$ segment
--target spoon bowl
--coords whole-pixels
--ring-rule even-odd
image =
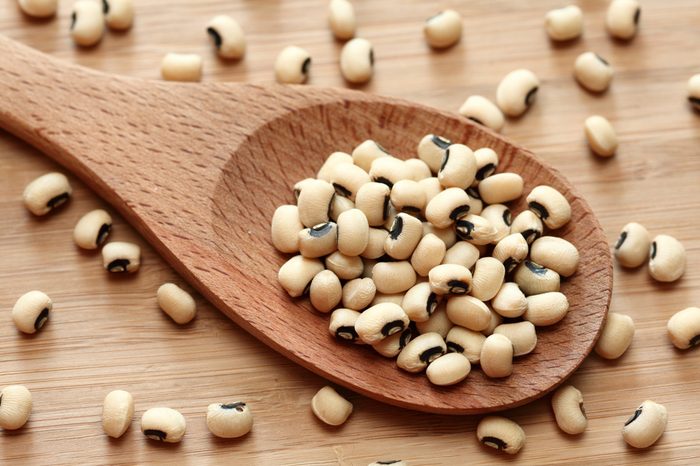
[[[78,176],[123,215],[193,287],[240,326],[277,351],[323,377],[366,396],[400,407],[445,414],[476,414],[516,407],[538,398],[558,386],[581,364],[596,342],[609,306],[612,287],[612,259],[605,235],[587,203],[559,173],[535,157],[531,152],[464,118],[416,104],[348,90],[293,86],[226,84],[184,84],[146,81],[109,75],[62,63],[0,36],[0,90],[0,126],[45,152]],[[491,147],[500,155],[499,171],[514,171],[524,176],[526,193],[536,185],[549,184],[566,195],[572,207],[572,222],[555,233],[576,245],[581,255],[579,270],[560,287],[570,301],[570,311],[559,324],[538,329],[538,345],[531,354],[516,359],[511,377],[491,380],[475,369],[464,382],[452,387],[433,387],[424,375],[407,374],[368,347],[338,343],[327,331],[328,317],[314,311],[306,299],[290,299],[277,282],[277,271],[287,257],[275,251],[270,240],[270,220],[277,205],[294,203],[292,188],[296,181],[313,176],[327,155],[334,151],[348,151],[367,138],[379,141],[393,154],[404,159],[414,156],[419,139],[430,132],[473,147]],[[524,196],[510,206],[515,213],[525,208]]]

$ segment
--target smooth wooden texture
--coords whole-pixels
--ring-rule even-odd
[[[466,119],[420,105],[356,91],[306,86],[219,84],[174,84],[113,76],[63,64],[0,35],[0,85],[8,97],[0,101],[0,126],[40,149],[75,174],[120,212],[192,286],[229,317],[263,342],[307,368],[340,385],[380,401],[410,409],[445,414],[476,414],[517,407],[545,394],[567,378],[589,354],[602,327],[612,292],[612,260],[602,228],[584,199],[560,174],[520,147]],[[365,139],[374,139],[401,157],[413,157],[420,137],[433,132],[475,148],[492,147],[499,155],[499,172],[512,171],[525,178],[525,194],[538,185],[553,186],[565,195],[572,207],[572,221],[555,233],[569,240],[582,252],[578,272],[561,286],[570,303],[570,313],[558,324],[539,331],[537,349],[519,360],[513,375],[504,380],[486,378],[482,371],[474,371],[468,382],[445,388],[432,387],[426,377],[400,371],[393,360],[380,357],[369,347],[341,344],[328,333],[328,316],[314,312],[307,299],[291,300],[278,283],[277,271],[286,259],[270,245],[270,220],[276,207],[293,201],[292,186],[317,172],[327,155],[338,150],[348,152]],[[517,213],[527,207],[524,196],[512,206]]]
[[[665,321],[677,310],[697,303],[700,277],[692,264],[697,261],[698,158],[698,118],[685,104],[685,81],[698,69],[686,49],[694,42],[698,15],[695,2],[644,2],[641,33],[630,46],[610,41],[602,29],[605,1],[582,2],[587,32],[582,40],[564,47],[550,45],[541,28],[543,13],[560,2],[400,2],[356,0],[361,33],[376,43],[377,75],[364,90],[407,98],[453,111],[471,92],[493,97],[498,79],[512,68],[526,65],[544,80],[537,104],[523,119],[507,122],[505,133],[561,170],[590,202],[612,243],[624,222],[641,221],[654,233],[672,233],[685,243],[691,264],[685,277],[675,285],[657,286],[644,271],[616,271],[612,310],[633,315],[638,331],[630,351],[617,362],[590,356],[571,381],[584,392],[590,428],[581,438],[558,433],[546,398],[506,413],[523,425],[529,440],[517,458],[507,458],[480,447],[473,436],[478,417],[428,415],[390,407],[348,392],[356,408],[347,426],[328,430],[311,416],[308,401],[325,382],[260,344],[201,300],[198,319],[182,330],[155,308],[155,290],[163,281],[182,281],[118,218],[113,239],[134,240],[144,246],[145,273],[120,279],[104,276],[98,256],[78,252],[71,240],[72,226],[83,213],[102,204],[74,178],[75,197],[62,213],[37,221],[21,207],[21,191],[28,180],[57,167],[37,151],[5,134],[0,139],[0,249],[0,309],[9,310],[18,295],[30,288],[42,288],[54,297],[58,310],[39,338],[18,335],[5,311],[0,331],[0,384],[26,383],[34,393],[35,409],[28,427],[18,433],[0,433],[0,458],[26,464],[130,464],[146,462],[200,464],[365,464],[380,458],[404,457],[413,465],[514,462],[533,464],[593,461],[606,464],[694,463],[699,453],[696,420],[699,414],[697,369],[699,353],[674,351],[665,333]],[[11,1],[0,4],[0,29],[9,36],[59,57],[107,71],[149,78],[157,78],[159,60],[167,50],[195,51],[206,55],[206,80],[270,82],[276,51],[292,42],[309,48],[314,56],[313,85],[341,85],[336,63],[339,46],[328,37],[322,2],[303,0],[242,2],[171,2],[165,12],[161,2],[141,0],[134,32],[108,35],[96,50],[74,49],[67,34],[69,2],[61,4],[62,16],[51,22],[24,21]],[[101,432],[99,419],[102,397],[115,387],[131,390],[136,398],[137,420],[146,408],[164,404],[182,410],[188,418],[188,432],[181,446],[162,447],[142,439],[136,419],[123,441],[108,441]],[[217,61],[197,25],[228,8],[249,31],[250,53],[244,62],[232,65]],[[669,410],[669,427],[654,449],[641,453],[626,447],[620,436],[621,426],[637,404],[648,398],[665,404]],[[218,399],[247,399],[257,416],[253,434],[241,440],[219,441],[209,436],[204,423],[205,405]],[[465,40],[447,53],[429,53],[419,32],[421,20],[447,5],[465,14]],[[580,89],[570,76],[574,56],[591,48],[610,60],[618,71],[610,92],[595,97]],[[588,154],[581,124],[593,112],[609,117],[620,135],[621,145],[617,158],[602,162]]]

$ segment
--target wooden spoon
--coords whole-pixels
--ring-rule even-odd
[[[529,402],[555,388],[582,363],[597,339],[609,305],[612,285],[612,261],[605,235],[587,203],[557,171],[534,157],[532,153],[461,117],[416,104],[348,90],[290,86],[226,84],[177,84],[112,76],[57,61],[0,36],[0,126],[45,152],[79,177],[124,216],[191,285],[240,326],[277,351],[323,377],[376,400],[411,409],[446,414],[474,414],[514,407]],[[306,299],[291,300],[277,283],[277,269],[287,258],[275,251],[270,242],[270,220],[277,205],[294,202],[292,187],[296,181],[313,176],[328,154],[339,149],[347,152],[367,138],[375,139],[401,157],[413,156],[420,137],[433,132],[474,147],[492,147],[500,156],[499,170],[521,173],[527,190],[542,183],[559,189],[572,202],[573,220],[557,233],[575,244],[582,255],[578,272],[561,285],[571,304],[567,317],[558,325],[541,329],[536,351],[517,360],[513,375],[504,379],[488,379],[476,368],[464,383],[448,388],[433,387],[424,375],[414,375],[398,370],[393,361],[382,358],[370,348],[338,343],[327,333],[328,318],[313,311]],[[513,206],[515,213],[524,208],[523,200]],[[149,273],[148,263],[138,273]]]

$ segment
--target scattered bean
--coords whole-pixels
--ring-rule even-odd
[[[390,187],[402,180],[412,180],[413,173],[410,167],[402,160],[395,157],[382,157],[373,161],[369,173],[372,181],[383,183]]]
[[[426,374],[431,383],[440,386],[445,386],[457,384],[467,377],[471,369],[471,365],[468,359],[460,353],[446,353],[430,363],[426,370]]]
[[[499,260],[493,257],[483,257],[476,262],[473,274],[471,295],[482,301],[489,301],[495,297],[499,291],[503,283],[505,275],[505,267]]]
[[[574,66],[574,75],[577,81],[585,88],[593,92],[602,92],[608,89],[613,77],[613,70],[610,64],[604,59],[598,55],[592,52],[585,52],[577,57]]]
[[[648,260],[651,243],[651,239],[649,234],[645,227],[638,223],[628,223],[622,229],[614,249],[615,257],[620,264],[625,267],[639,267]]]
[[[370,175],[359,167],[352,164],[339,164],[332,167],[331,172],[331,182],[337,194],[343,196],[347,197],[356,202],[356,194],[363,185],[370,182]]]
[[[417,181],[404,179],[395,183],[391,189],[391,201],[395,208],[399,211],[405,212],[413,214],[418,214],[424,210],[426,206],[426,196],[425,191]]]
[[[609,312],[598,341],[595,347],[595,352],[600,356],[606,359],[616,359],[622,356],[631,345],[635,331],[635,327],[633,319],[627,315],[613,312]]]
[[[246,42],[244,32],[238,22],[232,17],[225,15],[217,15],[207,24],[207,32],[211,39],[216,49],[218,56],[225,59],[231,59],[235,60],[243,57],[246,50]]]
[[[387,219],[389,214],[390,189],[386,184],[375,182],[370,182],[361,186],[358,190],[355,199],[355,206],[364,213],[370,226],[382,226]]]
[[[494,248],[492,256],[502,262],[508,274],[512,271],[527,257],[529,250],[528,244],[524,236],[520,233],[512,233],[498,242]]]
[[[167,53],[161,63],[161,75],[164,80],[169,81],[192,82],[197,82],[201,81],[202,75],[202,60],[201,55],[193,54]]]
[[[134,413],[134,403],[133,396],[129,392],[122,390],[115,390],[108,393],[105,398],[103,403],[102,420],[103,431],[109,436],[115,438],[121,437],[129,427],[132,421]]]
[[[523,192],[524,182],[520,175],[513,173],[498,173],[481,180],[478,187],[481,199],[488,204],[502,204],[519,198]]]
[[[489,148],[479,148],[474,153],[477,163],[477,172],[475,178],[474,186],[478,185],[478,183],[493,175],[498,166],[499,160],[498,156],[494,150]]]
[[[299,194],[297,202],[301,223],[306,227],[312,227],[329,221],[329,212],[332,200],[335,194],[333,186],[328,182],[321,180],[309,180],[303,187]]]
[[[527,309],[522,317],[536,326],[546,326],[555,324],[564,318],[569,309],[569,305],[567,297],[563,293],[552,291],[530,296],[527,297]]]
[[[511,72],[504,77],[497,88],[496,103],[506,116],[517,117],[521,115],[534,103],[539,86],[539,80],[535,74],[528,70],[524,69],[518,69]]]
[[[416,322],[422,322],[427,321],[437,308],[441,298],[431,290],[429,282],[422,282],[415,285],[405,293],[401,306],[408,316],[411,321]]]
[[[535,349],[537,342],[537,336],[535,327],[530,321],[521,321],[523,322],[510,323],[498,325],[494,330],[493,334],[498,334],[506,336],[512,343],[513,347],[513,356],[520,356],[528,354]]]
[[[30,416],[32,408],[32,396],[29,390],[23,385],[10,385],[3,388],[0,394],[0,427],[6,430],[15,430],[24,426],[28,420]]]
[[[339,40],[348,40],[353,38],[356,32],[357,24],[353,4],[346,0],[331,0],[329,4],[329,25],[335,37]]]
[[[448,188],[434,196],[427,206],[425,212],[426,219],[437,228],[446,228],[452,225],[458,219],[464,216],[469,212],[470,206],[470,200],[468,195],[463,189],[457,188]]]
[[[103,13],[105,17],[105,22],[110,29],[123,31],[128,29],[132,26],[134,17],[134,7],[133,0],[103,0]]]
[[[565,197],[557,190],[549,186],[541,185],[533,189],[526,199],[530,210],[540,217],[546,226],[551,229],[556,229],[560,228],[569,222],[571,218],[571,208],[569,203]]]
[[[487,305],[480,300],[472,296],[466,295],[450,297],[447,301],[446,310],[449,320],[455,324],[474,331],[481,331],[488,327],[491,319],[491,314]]]
[[[414,270],[409,261],[398,261],[396,262],[381,262],[376,264],[373,270],[372,277],[379,292],[387,294],[401,293],[406,291],[416,284],[416,275]]]
[[[346,283],[342,289],[342,299],[343,307],[350,309],[359,311],[368,307],[374,298],[376,293],[376,287],[371,278],[357,278]]]
[[[556,390],[551,401],[552,407],[557,424],[561,430],[568,434],[575,435],[583,433],[587,426],[587,419],[583,404],[583,397],[580,391],[571,385],[565,385]]]
[[[348,256],[336,251],[325,258],[325,265],[327,269],[333,272],[342,280],[351,280],[360,277],[364,271],[364,265],[362,259],[358,256]]]
[[[53,172],[40,176],[27,185],[23,193],[23,200],[26,207],[32,214],[39,216],[43,216],[68,201],[72,193],[72,189],[66,177],[60,173]]]
[[[415,373],[423,371],[431,362],[443,355],[446,351],[446,346],[442,336],[437,333],[429,332],[420,335],[411,340],[403,349],[399,354],[397,360],[397,366],[405,371]]]
[[[111,230],[112,224],[111,216],[105,211],[101,209],[97,209],[86,214],[79,220],[74,229],[73,235],[75,243],[81,248],[91,250],[96,249],[104,243]]]
[[[585,134],[591,149],[594,153],[602,157],[609,157],[614,155],[618,146],[617,136],[613,127],[607,119],[597,114],[586,119],[584,125]]]
[[[391,335],[402,332],[409,325],[409,318],[400,306],[390,303],[383,303],[371,307],[360,314],[355,323],[355,330],[362,341],[368,344],[374,344]]]
[[[179,412],[173,409],[164,407],[157,407],[146,410],[141,419],[141,429],[143,434],[150,439],[168,443],[177,443],[181,441],[184,436],[186,429],[186,421],[183,415]]]
[[[278,83],[287,84],[301,84],[307,81],[312,61],[310,53],[306,50],[297,46],[286,46],[279,54],[276,59],[274,67],[275,78]]]
[[[528,307],[528,300],[517,284],[512,282],[505,282],[492,300],[491,305],[494,311],[504,317],[511,318],[519,317],[527,311]]]
[[[239,438],[249,433],[253,425],[253,416],[251,411],[246,403],[238,401],[231,403],[214,403],[209,405],[207,409],[206,421],[209,431],[217,437],[224,438]]]
[[[341,72],[344,78],[351,83],[359,84],[368,82],[372,78],[374,63],[374,55],[371,43],[365,39],[359,38],[354,38],[345,44],[341,52],[340,61]]]
[[[338,219],[337,240],[337,246],[339,251],[348,256],[358,256],[363,253],[368,244],[369,236],[369,226],[366,215],[359,209],[352,209],[341,214]],[[420,221],[416,220],[420,226]]]
[[[476,433],[478,439],[481,444],[491,447],[509,454],[517,454],[524,445],[526,440],[525,433],[521,427],[516,423],[508,418],[497,416],[487,416],[479,422]]]
[[[53,305],[53,303],[49,296],[42,292],[37,290],[33,290],[22,295],[16,302],[12,310],[12,318],[17,328],[24,333],[32,334],[41,329],[49,319],[49,315]]]
[[[452,142],[444,137],[432,134],[428,134],[422,138],[417,147],[417,153],[420,159],[424,161],[430,168],[433,173],[437,174],[440,168],[445,152]]]
[[[686,252],[684,246],[678,240],[671,236],[667,235],[658,235],[653,239],[650,250],[649,263],[649,274],[656,280],[662,282],[672,282],[678,280],[684,274],[686,267]]]
[[[453,10],[449,9],[440,12],[426,20],[423,30],[426,41],[430,46],[437,49],[448,48],[459,42],[462,34],[462,18],[460,14]]]
[[[459,113],[463,116],[496,132],[500,132],[504,124],[504,117],[502,112],[495,104],[485,97],[478,95],[469,96],[459,109]]]
[[[544,229],[542,221],[532,210],[525,210],[516,216],[511,225],[511,234],[520,233],[524,238],[528,244],[532,244],[533,241],[542,236]]]
[[[651,446],[659,439],[666,429],[668,418],[667,409],[662,405],[649,400],[646,400],[639,406],[631,417],[626,421],[622,431],[623,439],[631,446],[637,448],[647,448]]]
[[[483,346],[486,336],[479,332],[475,331],[459,326],[455,326],[450,329],[446,336],[446,345],[448,352],[462,353],[468,359],[471,364],[478,364],[480,359],[481,350]]]
[[[428,276],[431,290],[438,295],[457,294],[465,294],[471,292],[472,279],[472,275],[468,268],[460,265],[452,264],[442,264],[431,269]]]
[[[196,314],[196,303],[192,296],[183,289],[172,283],[165,283],[158,288],[157,295],[157,301],[159,306],[172,320],[181,325],[188,323],[193,320]]]
[[[317,258],[325,256],[335,252],[338,248],[338,225],[333,222],[327,222],[315,226],[311,228],[302,229],[298,234],[298,249],[302,256],[309,258]]]
[[[700,343],[700,308],[694,307],[690,307],[676,313],[668,320],[667,329],[672,342],[678,349],[687,349]]]
[[[449,188],[453,187],[462,189],[466,189],[471,186],[475,179],[477,170],[476,159],[472,150],[467,146],[460,144],[452,144],[446,150],[438,172],[438,180],[444,188]]]
[[[628,40],[635,36],[638,28],[641,11],[640,3],[636,0],[613,0],[608,7],[606,18],[606,29],[611,36],[618,39]]]
[[[112,242],[105,245],[102,250],[103,262],[104,268],[110,272],[117,273],[134,273],[139,270],[141,256],[140,247],[136,244],[125,242]]]
[[[360,312],[343,308],[338,308],[332,312],[329,325],[329,331],[331,335],[338,339],[345,340],[352,342],[361,343],[359,336],[355,328],[355,324],[360,315]]]
[[[456,221],[456,233],[459,238],[467,241],[477,246],[490,244],[494,241],[498,234],[496,228],[486,219],[478,215],[470,214],[459,217]]]
[[[326,313],[331,311],[341,302],[343,291],[340,280],[331,270],[323,270],[315,275],[311,281],[309,291],[310,301],[313,307],[320,312]]]
[[[388,237],[385,242],[384,249],[387,254],[391,257],[398,260],[404,260],[410,258],[422,238],[423,227],[421,221],[415,217],[404,213],[399,213],[395,218]]]
[[[298,255],[291,258],[280,267],[278,274],[278,281],[291,297],[298,297],[308,292],[313,278],[324,269],[323,265],[319,259],[312,259]]]
[[[583,15],[581,9],[577,6],[571,5],[561,8],[552,10],[547,13],[545,17],[545,28],[548,35],[553,41],[566,41],[578,38],[583,33]]]
[[[483,345],[480,357],[480,365],[485,375],[491,378],[500,378],[510,376],[513,370],[512,359],[513,359],[514,349],[512,342],[506,336],[499,334],[493,334],[487,337]]]
[[[311,404],[312,411],[317,418],[328,425],[335,426],[339,426],[346,422],[353,410],[353,405],[347,400],[340,395],[330,386],[325,386],[316,393],[312,399]]]
[[[103,8],[100,3],[89,0],[77,0],[73,5],[70,29],[72,39],[77,45],[87,47],[95,45],[101,40],[104,33],[105,25],[105,20],[103,12]]]
[[[47,18],[55,15],[58,7],[58,0],[18,0],[18,4],[23,13],[36,18]]]
[[[565,277],[569,277],[574,274],[578,266],[580,256],[576,247],[565,239],[551,236],[544,236],[534,241],[530,249],[530,256],[532,261],[552,270]]]

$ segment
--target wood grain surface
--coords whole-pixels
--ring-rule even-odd
[[[365,464],[376,459],[403,458],[414,464],[453,464],[516,461],[524,464],[596,461],[600,463],[694,463],[700,451],[695,419],[699,413],[696,352],[675,352],[666,337],[665,322],[678,309],[697,304],[699,275],[692,266],[700,248],[693,234],[698,224],[698,202],[697,118],[685,103],[685,81],[700,67],[689,52],[698,35],[694,32],[700,14],[694,1],[644,2],[641,33],[630,45],[611,41],[602,30],[605,1],[581,2],[586,22],[585,38],[567,46],[550,46],[541,28],[543,14],[559,2],[356,1],[361,34],[374,42],[377,56],[376,78],[363,90],[411,99],[447,110],[455,110],[468,94],[480,93],[493,98],[498,80],[514,67],[531,67],[543,81],[537,104],[523,119],[508,122],[505,133],[560,169],[590,202],[612,242],[624,222],[642,221],[654,233],[671,233],[683,241],[689,253],[689,270],[678,284],[659,286],[644,271],[617,271],[612,310],[631,314],[638,326],[631,350],[617,362],[590,357],[572,380],[584,393],[590,429],[577,439],[558,432],[545,399],[508,413],[528,432],[528,444],[518,457],[506,458],[479,447],[473,435],[477,418],[436,416],[405,411],[350,394],[356,410],[349,423],[337,430],[324,427],[312,417],[307,403],[324,381],[269,350],[201,301],[199,318],[184,329],[175,327],[155,306],[155,288],[166,280],[180,280],[121,220],[116,222],[114,239],[130,239],[144,245],[144,270],[135,277],[105,277],[98,257],[77,251],[71,241],[71,228],[82,213],[102,203],[75,180],[75,198],[60,214],[37,221],[21,207],[21,192],[26,182],[54,167],[44,156],[7,134],[0,137],[0,249],[0,304],[6,325],[0,326],[0,385],[23,382],[34,392],[35,412],[25,430],[0,434],[0,458],[24,464],[125,464],[159,462],[194,464]],[[136,28],[127,34],[109,34],[96,50],[75,49],[67,34],[69,4],[63,3],[60,17],[50,22],[27,21],[8,0],[0,4],[0,32],[58,57],[114,73],[156,78],[161,55],[172,50],[201,52],[206,58],[207,80],[270,82],[275,53],[290,42],[307,47],[314,57],[311,85],[343,85],[337,69],[338,46],[325,28],[325,1],[168,2],[139,2]],[[163,404],[181,410],[189,420],[188,435],[179,447],[156,445],[141,438],[136,421],[123,440],[109,441],[101,432],[99,420],[102,397],[113,388],[129,389],[135,396],[138,416],[149,407]],[[639,452],[626,447],[619,433],[624,420],[644,398],[666,404],[670,416],[668,431],[651,451]],[[253,433],[242,440],[222,441],[210,437],[203,422],[207,403],[232,398],[248,400],[257,417]],[[208,18],[223,11],[237,16],[249,35],[249,54],[243,62],[231,65],[214,58],[202,29]],[[9,311],[17,296],[31,288],[43,289],[57,302],[52,322],[37,337],[21,337],[10,323]],[[447,5],[465,14],[464,42],[445,53],[430,53],[419,34],[422,20]],[[578,87],[570,76],[575,55],[590,48],[608,59],[618,71],[612,88],[603,96],[592,96]],[[609,117],[620,135],[621,147],[615,159],[601,162],[588,153],[582,134],[582,121],[593,112]]]

